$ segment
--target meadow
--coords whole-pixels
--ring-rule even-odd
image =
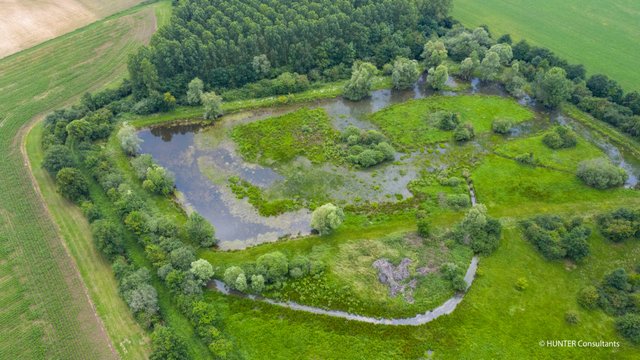
[[[570,0],[562,1],[544,0],[535,2],[522,0],[509,1],[495,0],[478,1],[472,0],[455,0],[452,15],[466,26],[473,27],[485,24],[489,26],[493,35],[497,37],[508,32],[516,42],[523,38],[535,45],[547,47],[560,56],[573,63],[585,65],[589,74],[604,73],[620,83],[626,91],[637,90],[640,86],[640,74],[637,70],[640,66],[640,59],[638,55],[637,40],[640,36],[640,29],[637,25],[640,14],[640,3],[633,0],[613,0],[605,2],[597,0]]]
[[[47,358],[84,359],[88,353],[95,358],[138,358],[147,354],[146,335],[133,325],[129,311],[123,302],[113,299],[117,295],[110,267],[103,261],[95,262],[97,254],[87,246],[93,243],[82,230],[68,228],[64,223],[55,225],[48,213],[29,173],[23,141],[31,122],[40,119],[45,113],[79,97],[83,92],[118,83],[123,78],[127,54],[148,40],[156,28],[156,12],[166,19],[170,3],[164,2],[156,5],[136,7],[30,49],[0,60],[0,143],[3,153],[3,170],[0,176],[0,238],[3,244],[0,262],[2,308],[0,312],[0,358]],[[51,205],[50,211],[57,220],[69,205],[59,200]],[[88,291],[82,281],[90,284]]]

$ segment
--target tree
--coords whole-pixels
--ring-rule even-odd
[[[134,127],[126,123],[125,123],[119,131],[117,135],[120,141],[121,146],[123,150],[126,154],[130,156],[134,156],[138,154],[141,150],[140,146],[143,140],[139,138]]]
[[[253,69],[256,74],[259,78],[267,77],[271,70],[271,64],[266,55],[264,54],[253,57],[252,64]]]
[[[598,303],[599,297],[598,289],[594,286],[587,286],[581,290],[578,294],[578,298],[577,300],[580,305],[586,309],[594,309],[598,307]]]
[[[212,278],[214,274],[213,266],[205,259],[199,259],[191,263],[190,272],[199,280],[204,283],[208,282]]]
[[[627,181],[628,176],[625,170],[614,165],[604,158],[595,159],[582,161],[579,165],[577,175],[585,184],[598,189],[604,189],[622,186]]]
[[[337,229],[342,223],[344,219],[344,213],[342,209],[330,203],[321,206],[314,210],[311,221],[311,227],[322,235],[326,235]]]
[[[465,80],[469,80],[473,75],[476,65],[476,63],[472,58],[468,57],[461,62],[459,70],[459,76]]]
[[[93,132],[93,128],[91,124],[87,121],[83,119],[75,120],[69,123],[66,127],[67,132],[69,136],[67,139],[67,141],[71,140],[72,142],[77,143],[85,141],[90,140]]]
[[[500,59],[500,64],[504,66],[508,65],[511,61],[513,57],[512,47],[508,44],[503,43],[499,43],[499,44],[494,45],[490,48],[489,52],[494,52],[498,54]]]
[[[264,277],[262,275],[258,274],[259,275],[252,275],[251,278],[251,287],[252,291],[259,294],[260,292],[261,294],[264,289],[265,283]]]
[[[501,232],[501,226],[500,222],[492,218],[487,215],[487,208],[481,204],[476,204],[469,210],[463,219],[455,228],[453,234],[454,238],[461,244],[469,245],[474,252],[486,255],[490,254],[498,248]]]
[[[263,275],[266,281],[273,283],[277,282],[283,279],[287,276],[289,270],[288,261],[285,255],[278,251],[274,251],[263,255],[259,257],[256,262],[256,268],[259,274]]]
[[[564,101],[570,98],[573,88],[571,81],[566,78],[566,73],[564,69],[558,67],[554,67],[542,75],[539,75],[535,85],[535,93],[537,98],[541,100],[544,105],[550,108],[554,108],[560,105]]]
[[[163,195],[167,195],[172,194],[175,186],[175,182],[173,174],[168,171],[164,168],[160,166],[154,166],[147,169],[146,179],[143,183],[143,187],[148,190],[155,193]]]
[[[497,52],[493,51],[488,51],[482,61],[479,67],[479,74],[481,79],[487,81],[494,81],[496,78],[501,68],[501,61],[500,56]]]
[[[354,101],[360,100],[368,96],[371,90],[372,83],[372,79],[376,71],[375,65],[367,62],[355,62],[352,68],[352,75],[350,80],[345,86],[343,90],[343,96],[347,99]]]
[[[88,184],[81,172],[75,168],[63,168],[56,174],[56,185],[60,194],[70,200],[76,202],[83,198],[89,194],[89,189]]]
[[[162,326],[158,326],[151,336],[152,344],[152,352],[150,356],[150,360],[181,360],[188,359],[189,357],[186,346],[183,340],[178,337],[170,328]]]
[[[96,220],[91,225],[92,236],[97,248],[110,259],[112,259],[116,256],[123,253],[124,249],[122,238],[117,226],[112,222],[108,220]]]
[[[187,103],[191,105],[199,105],[201,102],[201,97],[203,93],[204,85],[203,81],[197,77],[192,80],[188,83],[187,98]]]
[[[444,65],[440,65],[435,68],[430,68],[428,72],[427,79],[426,78],[427,83],[432,89],[437,90],[443,89],[449,77],[448,72],[448,68]]]
[[[631,341],[635,343],[640,343],[640,315],[632,313],[628,313],[620,317],[616,321],[616,328],[622,336]]]
[[[436,112],[431,116],[434,122],[438,128],[445,131],[449,131],[454,130],[458,126],[460,122],[459,115],[453,112],[440,110]]]
[[[632,110],[632,112],[636,115],[640,115],[640,92],[636,91],[633,91],[626,94],[622,102],[624,106],[625,106]]]
[[[174,268],[185,271],[190,269],[191,263],[196,260],[194,252],[192,248],[187,246],[183,246],[171,251],[170,255],[171,263]]]
[[[232,288],[237,289],[236,286],[238,278],[239,278],[241,274],[244,279],[245,277],[245,284],[246,282],[246,277],[243,270],[240,267],[236,266],[231,266],[225,270],[223,277],[223,279],[226,285]]]
[[[63,168],[75,166],[75,161],[69,148],[63,145],[50,145],[45,152],[42,167],[52,174],[55,174]]]
[[[545,134],[542,141],[546,145],[550,148],[553,149],[569,148],[577,146],[577,136],[574,131],[570,128],[566,126],[555,126],[552,130]]]
[[[216,242],[215,235],[215,228],[203,217],[199,213],[193,212],[189,217],[185,225],[185,230],[189,238],[193,241],[199,244],[203,247],[209,247],[213,246]]]
[[[613,102],[618,103],[622,102],[623,98],[623,91],[621,87],[617,83],[617,82],[609,78],[607,75],[597,74],[590,77],[587,82],[587,86],[594,96],[598,97],[605,98]]]
[[[247,282],[246,277],[244,273],[240,273],[236,279],[234,286],[236,290],[243,292],[247,290]]]
[[[201,102],[204,108],[204,113],[203,117],[207,120],[214,120],[223,115],[222,104],[222,98],[214,92],[208,92],[201,95]]]
[[[422,51],[421,58],[425,59],[425,63],[427,67],[436,67],[441,64],[447,59],[448,53],[446,48],[444,44],[441,40],[437,39],[433,39],[428,41],[424,46],[423,53]]]
[[[418,79],[420,75],[419,67],[417,61],[401,57],[398,57],[395,61],[393,65],[392,76],[392,80],[394,88],[399,89],[406,89],[411,87]]]

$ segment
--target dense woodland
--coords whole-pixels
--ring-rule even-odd
[[[451,0],[306,0],[300,1],[258,0],[190,0],[179,2],[175,9],[171,24],[159,30],[148,47],[141,49],[130,61],[129,66],[136,96],[143,97],[153,90],[168,91],[177,96],[185,94],[187,82],[198,76],[209,89],[237,87],[260,79],[274,77],[283,72],[294,72],[305,74],[314,79],[344,77],[356,59],[371,61],[379,67],[398,56],[417,58],[426,40],[438,27],[451,5]]]

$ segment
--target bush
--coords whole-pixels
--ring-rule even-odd
[[[640,210],[632,210],[625,208],[621,208],[610,213],[600,215],[597,219],[598,226],[601,233],[605,238],[615,242],[621,242],[634,239],[640,240]]]
[[[193,249],[187,246],[183,246],[171,251],[170,256],[171,263],[174,268],[184,271],[190,270],[191,265],[196,259],[195,253],[194,253]]]
[[[470,246],[474,252],[479,254],[488,255],[498,248],[501,234],[501,225],[499,221],[488,216],[486,207],[481,204],[476,204],[469,210],[461,222],[457,224],[453,232],[453,236],[459,243]]]
[[[515,285],[516,290],[521,291],[523,291],[527,289],[529,285],[527,279],[523,277],[519,277]]]
[[[201,102],[204,108],[203,118],[207,120],[214,120],[223,115],[222,104],[222,98],[214,92],[209,92],[201,95]]]
[[[598,159],[586,160],[581,162],[578,167],[577,176],[586,184],[597,189],[605,189],[622,186],[627,181],[628,176],[625,170],[617,167],[603,157]]]
[[[572,310],[570,310],[565,313],[565,321],[569,324],[574,325],[579,323],[579,317],[577,312]]]
[[[256,269],[264,278],[269,283],[275,283],[285,279],[289,271],[289,265],[286,256],[280,252],[276,251],[259,256],[256,262]]]
[[[577,144],[577,136],[574,131],[569,128],[565,126],[558,126],[543,136],[543,143],[552,149],[557,149],[575,147]]]
[[[399,89],[406,89],[411,87],[417,81],[420,76],[419,66],[417,61],[401,57],[398,57],[395,61],[393,65],[392,76],[392,81],[394,88]]]
[[[142,154],[142,155],[135,157],[131,159],[131,163],[136,175],[140,180],[144,180],[146,178],[148,169],[152,168],[155,165],[152,156],[148,154]]]
[[[513,125],[511,121],[506,119],[496,119],[498,120],[494,120],[492,124],[492,128],[493,132],[500,134],[505,134],[509,133]]]
[[[107,258],[112,260],[118,255],[123,254],[124,248],[122,238],[117,226],[112,222],[108,220],[96,220],[91,226],[92,237],[96,246]]]
[[[586,309],[594,309],[598,307],[599,299],[599,294],[597,288],[594,286],[587,286],[578,292],[577,303]]]
[[[57,174],[61,169],[74,167],[76,165],[71,152],[69,148],[63,145],[50,145],[45,152],[42,167],[47,170],[51,174]]]
[[[630,313],[622,316],[616,320],[616,328],[621,335],[625,338],[635,343],[640,343],[640,315]]]
[[[468,141],[474,138],[475,137],[475,133],[473,125],[468,122],[463,124],[459,124],[456,128],[454,132],[454,139],[459,142],[463,142]]]
[[[260,292],[261,294],[264,289],[265,283],[264,277],[263,276],[258,274],[259,275],[252,275],[251,278],[251,287],[252,291],[259,294]]]
[[[589,246],[586,240],[591,234],[590,229],[584,226],[581,220],[565,221],[561,218],[555,215],[541,215],[522,222],[525,238],[532,243],[541,254],[546,258],[552,260],[560,259],[565,257],[575,261],[581,260],[589,254]]]
[[[171,329],[160,325],[151,335],[152,345],[151,344],[152,352],[150,356],[150,360],[165,360],[172,359],[176,360],[181,359],[188,359],[189,357],[186,346],[183,340],[178,337]]]
[[[524,154],[516,155],[515,160],[518,162],[522,164],[534,166],[537,164],[537,160],[535,158],[533,153],[526,153]]]
[[[447,205],[453,209],[456,210],[464,209],[472,205],[468,195],[464,194],[452,194],[447,196]]]
[[[431,115],[433,121],[439,129],[446,131],[454,130],[460,123],[459,115],[456,113],[448,111],[438,111]]]
[[[140,151],[140,145],[142,141],[137,135],[136,131],[134,127],[125,123],[122,127],[118,132],[117,136],[120,141],[122,149],[127,155],[132,156],[137,155]]]
[[[208,282],[212,278],[214,274],[213,266],[205,259],[199,259],[191,263],[190,272],[199,280],[204,283]]]
[[[215,235],[215,228],[203,217],[199,213],[193,212],[189,217],[185,225],[185,231],[190,240],[198,244],[203,247],[209,247],[213,246],[216,242]]]
[[[231,266],[225,270],[223,277],[223,279],[227,286],[231,287],[229,288],[237,289],[236,286],[238,278],[242,275],[242,276],[245,280],[245,284],[246,282],[246,277],[244,272],[240,267],[236,266]]]
[[[72,201],[77,202],[89,194],[89,189],[88,184],[81,172],[77,169],[73,168],[63,168],[56,174],[56,183],[59,193],[66,198]]]
[[[344,220],[344,213],[342,209],[330,203],[323,205],[314,210],[311,221],[311,227],[321,235],[326,235],[334,231],[341,225]]]
[[[424,238],[428,238],[430,236],[431,232],[431,226],[426,213],[422,212],[418,212],[416,216],[417,218],[417,230],[419,235]]]
[[[102,217],[101,211],[100,210],[96,205],[89,201],[83,201],[80,206],[82,211],[84,215],[90,223],[92,223]]]

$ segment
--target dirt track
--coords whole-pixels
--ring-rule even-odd
[[[4,57],[69,32],[112,14],[131,7],[143,1],[140,0],[11,0],[0,0],[0,34],[2,34],[2,41],[0,41],[0,58]]]

